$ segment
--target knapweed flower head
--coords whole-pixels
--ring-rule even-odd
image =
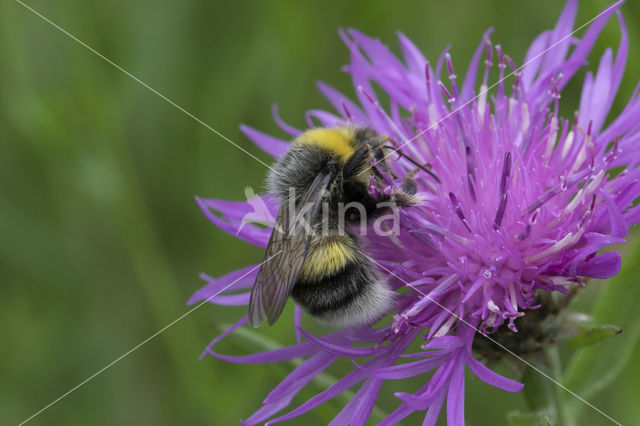
[[[364,245],[384,278],[399,293],[393,315],[374,326],[345,329],[319,337],[301,329],[301,310],[297,309],[293,320],[298,344],[257,354],[237,356],[218,353],[213,346],[248,321],[245,316],[212,342],[204,353],[233,363],[267,363],[303,358],[302,362],[267,395],[262,407],[246,420],[246,424],[283,421],[300,415],[355,386],[360,387],[331,424],[365,424],[385,381],[424,376],[424,386],[412,393],[396,393],[399,405],[380,424],[394,424],[415,411],[426,410],[425,424],[434,425],[446,400],[447,424],[464,425],[464,372],[467,367],[484,382],[511,392],[520,391],[522,384],[494,373],[474,357],[473,342],[499,330],[518,333],[518,324],[541,307],[540,293],[567,292],[567,286],[584,283],[586,278],[608,278],[620,271],[621,261],[618,252],[599,252],[608,245],[623,242],[630,226],[640,221],[640,206],[634,205],[639,193],[640,100],[636,91],[620,114],[606,121],[623,74],[628,52],[627,34],[622,16],[612,7],[599,16],[579,38],[572,34],[578,2],[569,0],[553,30],[543,32],[532,42],[520,69],[485,33],[464,76],[457,73],[446,50],[435,63],[428,62],[413,43],[400,33],[401,58],[396,57],[380,42],[352,29],[340,33],[352,56],[346,71],[352,75],[357,103],[321,82],[319,88],[336,109],[334,113],[316,110],[307,112],[308,127],[361,126],[392,137],[403,154],[427,165],[440,182],[422,172],[415,173],[421,204],[400,210],[400,231],[396,236],[368,234]],[[244,202],[198,199],[201,209],[215,225],[245,241],[264,248],[272,230],[242,220],[248,213],[266,222],[277,215],[279,200],[267,193],[257,210],[255,199]],[[561,92],[583,66],[602,28],[613,16],[617,16],[622,36],[617,50],[606,49],[594,71],[586,73],[578,110],[568,118],[560,115]],[[192,296],[191,303],[207,299],[234,283],[210,302],[222,305],[245,305],[259,268],[254,265],[216,279],[203,275],[208,284]],[[306,385],[341,357],[354,360],[352,371],[309,400],[274,419]],[[290,143],[243,126],[244,133],[274,158],[284,155]],[[387,161],[399,184],[415,167],[396,152]],[[280,127],[294,138],[302,132],[283,123],[276,115]],[[489,91],[491,67],[497,67],[499,83]],[[422,346],[416,353],[408,349],[417,338]],[[383,91],[389,105],[377,99]]]

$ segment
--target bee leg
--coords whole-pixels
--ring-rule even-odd
[[[413,176],[409,175],[404,178],[402,187],[402,191],[407,194],[410,195],[415,195],[417,192],[417,183]]]
[[[417,183],[414,177],[422,168],[416,167],[404,178],[403,182],[402,189],[406,194],[411,195],[415,195],[417,192]],[[424,166],[427,167],[427,165]]]
[[[404,179],[404,181],[401,189],[397,189],[377,200],[377,212],[380,213],[394,207],[407,207],[416,205],[421,201],[421,197],[417,195],[417,183],[413,178],[408,177]]]
[[[394,150],[391,152],[398,154],[398,158],[404,158],[410,162],[417,167],[417,169],[421,170],[425,172],[433,178],[437,183],[442,183],[438,177],[431,169],[431,164],[427,163],[423,165],[419,163],[411,157],[405,154],[398,149],[400,148],[396,148],[397,144],[391,137],[385,136],[384,143],[389,143],[392,145],[384,145],[380,147],[381,149],[385,148]],[[411,175],[415,174],[419,170],[414,170]]]
[[[386,159],[388,155],[384,153],[384,148],[389,148],[384,144],[390,141],[394,143],[392,138],[387,135],[379,135],[374,139],[369,142],[369,146],[370,146],[373,152],[375,161],[374,165],[379,165],[381,169],[393,179],[395,180],[397,177],[391,170],[388,165]]]
[[[417,182],[413,176],[421,169],[419,168],[415,168],[406,176],[403,181],[402,188],[392,193],[389,200],[398,206],[411,206],[417,204],[421,199],[416,195],[418,190],[417,186]]]
[[[383,146],[380,144],[374,148],[374,154],[375,164],[380,166],[383,171],[389,175],[393,179],[397,179],[396,175],[392,172],[388,165],[386,161],[386,156],[383,150]]]
[[[413,193],[406,191],[404,187],[403,189],[394,192],[390,194],[389,201],[399,207],[404,207],[413,206],[419,203],[420,198]]]

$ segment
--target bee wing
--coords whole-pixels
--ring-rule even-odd
[[[322,203],[326,198],[326,191],[332,180],[333,174],[326,172],[318,175],[296,207],[299,211],[292,218],[289,206],[282,205],[277,216],[276,223],[267,246],[264,260],[261,266],[251,293],[249,307],[249,322],[254,327],[259,326],[266,318],[271,326],[280,315],[298,278],[303,266],[311,240],[313,227],[319,215]]]

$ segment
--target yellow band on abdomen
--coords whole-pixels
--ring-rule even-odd
[[[324,277],[332,275],[344,269],[348,263],[354,260],[356,256],[355,251],[357,248],[352,240],[346,236],[331,236],[329,237],[315,237],[313,238],[301,272],[301,278],[310,281],[318,280]]]

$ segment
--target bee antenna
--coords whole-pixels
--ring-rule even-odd
[[[427,173],[428,174],[436,180],[436,182],[440,184],[441,182],[437,175],[423,165],[422,165],[415,160],[409,156],[399,151],[395,146],[389,145],[383,145],[383,148],[387,148],[391,149],[401,157],[403,157],[421,170]]]

